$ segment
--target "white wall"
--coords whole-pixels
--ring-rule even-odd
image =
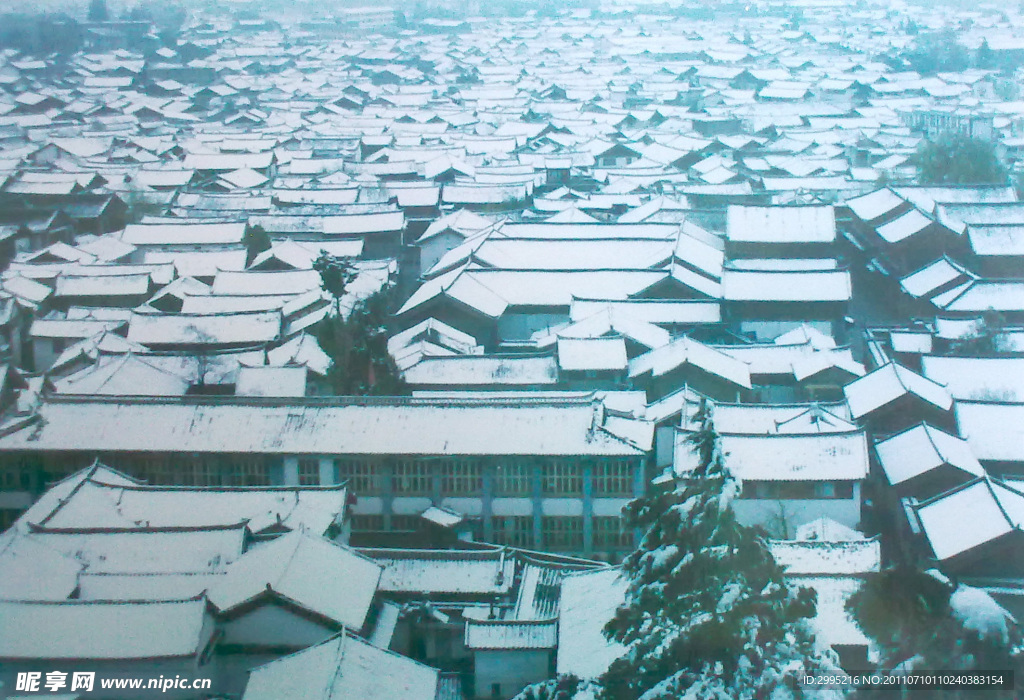
[[[254,646],[288,646],[303,647],[312,645],[325,639],[336,632],[332,629],[311,620],[306,619],[286,609],[268,602],[235,619],[226,622],[223,626],[224,634],[223,643]]]
[[[860,521],[860,500],[859,485],[855,485],[853,499],[755,499],[743,498],[732,501],[739,522],[745,525],[761,525],[774,537],[789,538],[794,536],[797,527],[822,517],[827,517],[852,528],[858,528]]]
[[[549,660],[552,652],[545,650],[495,650],[493,651],[478,651],[474,654],[476,697],[482,700],[492,698],[492,685],[496,683],[501,685],[499,698],[506,700],[515,696],[527,685],[549,678]]]
[[[421,273],[426,273],[449,251],[461,244],[465,239],[461,236],[450,231],[436,235],[419,245],[420,251],[420,267]]]

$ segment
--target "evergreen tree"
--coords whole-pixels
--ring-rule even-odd
[[[338,313],[340,313],[340,300],[345,294],[347,286],[355,277],[355,273],[350,264],[343,258],[322,252],[313,263],[313,268],[320,274],[323,288],[334,300]]]
[[[914,157],[914,162],[917,167],[921,184],[1006,184],[1008,172],[991,143],[983,140],[970,138],[953,134],[944,134],[935,140],[923,142]]]
[[[878,666],[880,670],[928,671],[945,670],[961,671],[1012,670],[1018,678],[1024,670],[1021,629],[1011,616],[982,590],[954,583],[936,571],[921,572],[908,567],[900,567],[870,575],[859,590],[848,600],[847,609],[863,632],[874,641],[880,656]],[[982,693],[993,700],[1006,700],[1016,697],[1012,689],[953,688],[928,690],[930,700],[968,700]],[[865,688],[858,691],[858,699],[892,698],[891,689]]]
[[[819,651],[805,621],[816,612],[814,591],[789,588],[760,531],[738,524],[731,505],[741,486],[725,467],[709,409],[705,404],[699,414],[701,429],[689,438],[696,465],[684,483],[631,502],[623,512],[628,525],[645,532],[639,547],[623,563],[624,574],[630,579],[625,602],[605,628],[606,636],[626,646],[628,651],[611,665],[600,681],[607,700],[726,700],[771,698],[842,697],[841,691],[803,689],[799,679],[806,674],[837,672],[831,653]]]
[[[372,295],[357,301],[350,299],[351,305],[348,309],[343,308],[342,301],[346,296],[348,285],[355,279],[356,273],[350,264],[342,258],[322,253],[312,266],[320,273],[323,289],[333,298],[333,311],[317,326],[317,338],[325,352],[332,357],[333,363],[328,372],[328,381],[336,395],[403,395],[409,392],[396,364],[387,349],[391,321],[397,300],[394,286],[390,285]]]
[[[272,247],[272,242],[267,232],[261,225],[247,226],[244,233],[242,241],[246,248],[246,260],[245,265],[247,269],[250,266],[258,255]]]
[[[106,0],[91,0],[88,12],[88,20],[91,22],[105,22],[109,21],[109,12],[107,7]]]
[[[982,42],[978,49],[975,57],[976,65],[980,68],[986,69],[995,67],[995,56],[993,51],[989,45],[986,39],[983,38]]]
[[[589,684],[582,681],[577,677],[570,674],[561,676],[556,679],[538,683],[528,686],[521,691],[513,700],[573,700],[580,692],[585,690]]]
[[[967,356],[997,356],[1010,349],[1004,338],[1005,330],[1008,325],[1006,315],[991,308],[984,312],[972,332],[950,342],[949,352],[954,355]],[[1007,397],[992,397],[996,400],[1003,400]]]
[[[932,75],[938,72],[958,72],[971,68],[971,58],[967,49],[959,41],[955,31],[947,28],[942,31],[918,34],[913,44],[902,56],[910,65],[912,69],[924,75]]]

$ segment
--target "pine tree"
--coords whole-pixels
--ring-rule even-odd
[[[342,300],[346,295],[349,284],[357,277],[354,268],[342,258],[322,253],[312,266],[320,273],[323,289],[333,298],[333,311],[317,326],[317,338],[326,353],[331,356],[333,363],[328,372],[328,380],[334,393],[338,395],[403,395],[408,393],[408,388],[387,348],[390,323],[396,303],[394,287],[389,285],[372,295],[354,302],[346,312],[342,307]]]
[[[272,242],[266,230],[260,225],[246,226],[242,241],[246,248],[246,260],[245,265],[247,269],[259,254],[271,248]]]
[[[1024,638],[1016,621],[985,592],[977,588],[955,583],[936,571],[923,572],[907,567],[900,567],[869,575],[862,586],[848,601],[847,609],[863,632],[874,641],[879,654],[878,669],[885,671],[899,670],[924,672],[941,670],[956,671],[1012,670],[1018,678],[1024,670]],[[1012,689],[950,688],[929,690],[929,700],[969,700],[982,694],[993,700],[1008,700],[1017,696]],[[891,698],[891,690],[865,688],[856,696],[865,700]]]
[[[572,700],[582,693],[586,691],[589,684],[570,674],[560,676],[556,679],[538,683],[528,686],[515,696],[512,700]]]
[[[91,0],[88,12],[88,20],[91,22],[105,22],[109,21],[109,12],[107,7],[106,0]]]
[[[983,38],[982,42],[976,53],[975,60],[977,67],[985,69],[992,68],[995,66],[995,56],[993,51],[989,45],[987,39]]]
[[[1007,168],[1000,158],[994,145],[984,140],[947,133],[941,135],[934,140],[924,141],[919,147],[912,160],[917,167],[920,184],[1006,184],[1008,176]]]
[[[622,564],[629,581],[626,600],[605,628],[605,636],[627,646],[627,652],[599,679],[608,700],[729,700],[763,698],[842,697],[840,691],[804,691],[798,681],[803,675],[836,670],[831,652],[819,652],[805,622],[815,611],[815,593],[808,589],[790,589],[761,532],[738,523],[731,505],[741,486],[725,467],[709,409],[705,404],[699,414],[701,429],[689,438],[697,464],[685,482],[631,502],[623,512],[628,525],[645,532],[639,547]]]

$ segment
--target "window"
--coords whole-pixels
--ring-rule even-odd
[[[364,458],[342,458],[335,460],[339,481],[347,483],[349,489],[357,495],[377,495],[381,492],[379,475],[376,463]]]
[[[417,515],[391,515],[391,522],[390,531],[395,532],[415,532],[420,528],[421,517]]]
[[[384,530],[384,520],[382,515],[364,515],[356,514],[351,516],[351,526],[352,532],[380,532]]]
[[[528,496],[532,494],[531,479],[531,464],[526,460],[508,459],[495,467],[493,486],[495,496]]]
[[[237,455],[224,458],[224,485],[233,486],[252,486],[269,485],[270,481],[269,468],[267,463],[263,456],[247,455]]]
[[[412,459],[400,459],[395,461],[393,474],[394,492],[401,495],[430,495],[432,491],[432,470],[430,462]]]
[[[42,463],[36,455],[20,455],[6,460],[0,467],[0,490],[26,490],[30,488],[33,472],[38,472],[42,470]]]
[[[542,518],[542,535],[544,549],[552,551],[565,551],[578,552],[583,550],[583,523],[582,518],[569,516],[548,516]]]
[[[25,511],[18,509],[0,509],[0,531],[3,531],[11,527],[16,520]]]
[[[52,456],[44,459],[44,465],[43,476],[44,482],[48,485],[64,479],[87,465],[77,458],[73,457]]]
[[[633,493],[633,472],[630,460],[626,459],[614,459],[610,458],[596,461],[592,468],[592,483],[594,496],[618,497],[631,497]]]
[[[319,460],[314,458],[304,458],[298,460],[298,481],[300,485],[320,485],[320,468]]]
[[[5,465],[0,466],[0,489],[5,490],[12,490],[22,488],[21,478],[22,470],[15,465]]]
[[[631,549],[633,545],[633,536],[621,518],[612,516],[595,516],[592,521],[594,546],[594,550],[605,551]]]
[[[270,481],[269,466],[263,455],[204,455],[181,461],[178,469],[172,472],[170,466],[159,468],[157,462],[150,463],[151,467],[162,469],[163,479],[169,479],[178,485],[211,486],[251,486],[268,485]],[[159,475],[160,471],[153,474]]]
[[[775,482],[751,481],[744,481],[742,485],[742,497],[750,499],[765,499],[777,497],[777,490],[774,488]]]
[[[787,482],[743,482],[743,498],[791,500],[846,499],[853,498],[853,482],[845,481],[793,481]]]
[[[822,482],[815,482],[815,498],[828,499],[848,499],[853,497],[853,483],[848,481],[824,481]]]
[[[474,496],[478,497],[482,495],[483,485],[482,469],[480,462],[474,459],[455,459],[442,461],[440,466],[442,478],[442,493],[446,496]]]
[[[493,516],[492,520],[494,544],[531,549],[535,547],[533,533],[533,516]]]
[[[582,470],[579,461],[548,460],[544,465],[542,472],[542,488],[545,495],[550,496],[582,496]]]
[[[130,474],[144,480],[148,483],[154,485],[176,485],[180,479],[180,473],[175,473],[174,465],[167,455],[148,455],[138,457],[128,460],[125,469]],[[122,460],[114,463],[123,463]]]

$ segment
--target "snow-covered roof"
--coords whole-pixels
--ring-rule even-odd
[[[926,424],[921,424],[879,442],[875,446],[876,454],[890,484],[897,485],[944,465],[955,467],[969,475],[977,477],[984,476],[985,472],[966,441]]]
[[[482,231],[494,225],[494,221],[486,218],[469,210],[461,209],[449,215],[440,218],[431,223],[417,241],[419,243],[432,238],[446,231],[452,231],[464,236]]]
[[[317,700],[346,697],[364,700],[435,700],[439,676],[438,671],[401,655],[378,648],[355,636],[343,633],[294,654],[277,659],[252,670],[242,700],[279,700],[290,697],[299,697]]]
[[[981,313],[990,310],[1008,312],[1019,312],[1024,310],[1024,281],[1014,280],[974,280],[966,284],[932,298],[932,302],[940,308],[950,312]]]
[[[823,516],[799,526],[796,531],[796,540],[809,541],[815,540],[819,541],[842,542],[855,541],[865,539],[864,534],[827,516]]]
[[[444,348],[425,348],[421,346],[412,355],[402,359],[403,377],[408,384],[419,387],[492,387],[549,386],[558,383],[558,362],[553,355],[447,355]]]
[[[515,558],[502,550],[425,550],[363,549],[362,552],[385,568],[378,588],[383,592],[429,594],[472,594],[490,596],[508,593],[514,585]]]
[[[816,614],[809,622],[814,630],[817,639],[831,646],[869,646],[871,642],[861,630],[845,607],[848,600],[862,585],[862,579],[858,576],[793,575],[786,578],[791,585],[812,588],[816,593]]]
[[[253,345],[276,340],[281,334],[282,315],[280,310],[272,310],[217,314],[168,314],[133,311],[128,331],[128,340],[148,346],[185,345]]]
[[[739,302],[844,302],[851,298],[852,290],[849,272],[845,270],[751,270],[726,268],[723,272],[722,282],[723,298],[728,301]]]
[[[244,523],[213,528],[132,529],[56,530],[51,528],[37,529],[20,537],[80,561],[90,573],[211,573],[220,571],[239,558],[244,550],[247,533]]]
[[[303,366],[271,366],[243,366],[239,368],[235,385],[235,395],[240,396],[295,397],[301,397],[306,395],[308,369]]]
[[[624,300],[669,277],[670,272],[657,270],[513,270],[477,268],[458,268],[450,272],[428,280],[406,302],[397,314],[404,314],[442,295],[492,318],[498,318],[511,306],[556,307],[569,307],[573,298],[604,298],[612,300]]]
[[[509,270],[641,270],[658,268],[671,259],[675,247],[673,242],[654,239],[557,239],[511,238],[494,234],[475,245],[467,243],[460,257],[473,259],[474,265]],[[458,263],[449,253],[436,264],[436,270],[449,268]]]
[[[70,394],[97,394],[123,396],[140,395],[165,396],[180,396],[185,394],[191,383],[180,376],[150,365],[130,352],[122,355],[100,357],[96,365],[85,368],[81,371],[54,381],[54,390],[59,393]]]
[[[478,455],[486,454],[581,455],[639,455],[640,451],[601,431],[594,420],[595,406],[589,399],[555,399],[524,403],[514,400],[475,400],[436,402],[427,400],[331,402],[290,399],[288,403],[248,396],[231,402],[194,399],[110,400],[53,397],[39,407],[40,422],[0,438],[0,451],[10,450],[107,452],[111,451],[180,452],[182,436],[188,436],[189,452],[339,455],[351,454]]]
[[[217,580],[208,591],[209,601],[224,614],[266,595],[278,596],[306,610],[357,631],[362,629],[381,576],[382,566],[346,547],[300,531],[294,531],[269,542],[255,545],[228,568],[225,575]]]
[[[59,601],[69,599],[78,585],[79,576],[85,565],[82,561],[51,548],[36,539],[13,533],[0,541],[0,600],[44,600]]]
[[[1017,462],[1024,463],[1024,434],[1019,430],[1007,429],[1007,426],[1024,426],[1024,403],[983,402],[962,400],[955,403],[955,414],[959,433],[970,445],[974,454],[979,460],[997,462]]]
[[[511,649],[556,649],[558,642],[558,623],[554,620],[518,620],[514,621],[498,620],[471,620],[466,623],[465,644],[468,649]]]
[[[576,323],[592,316],[606,309],[616,315],[620,310],[632,318],[654,324],[713,324],[721,322],[721,311],[719,302],[711,300],[684,300],[636,299],[614,300],[598,298],[573,297],[570,308],[570,319]]]
[[[939,561],[946,561],[1009,533],[1019,530],[1024,526],[1024,494],[993,479],[984,477],[914,506],[919,521],[932,550]]]
[[[564,224],[544,222],[540,223],[507,223],[501,226],[496,235],[512,238],[569,239],[588,240],[611,239],[635,239],[640,238],[666,240],[675,240],[679,230],[678,226],[670,224],[660,224],[640,223],[634,224],[576,223]]]
[[[977,357],[950,357],[929,355],[921,358],[922,374],[932,380],[945,386],[955,400],[1001,401],[1006,402],[1024,402],[1024,358],[1018,357],[983,358]]]
[[[625,340],[621,337],[576,338],[559,337],[557,341],[557,352],[559,368],[564,371],[622,371],[626,369],[628,361]]]
[[[54,293],[55,297],[118,296],[140,296],[148,293],[150,286],[150,276],[147,272],[142,274],[110,275],[97,276],[93,275],[77,275],[61,274],[57,279]]]
[[[649,373],[652,377],[657,378],[685,365],[692,365],[744,388],[751,388],[749,366],[743,362],[687,336],[683,336],[666,345],[651,350],[629,361],[629,374],[632,379]]]
[[[949,289],[949,285],[955,284],[959,285],[972,280],[974,276],[967,270],[945,256],[900,279],[900,285],[905,292],[916,298],[930,298],[938,293]]]
[[[556,668],[558,674],[573,674],[584,679],[594,679],[601,675],[611,663],[625,652],[625,647],[613,641],[607,640],[603,633],[604,626],[613,616],[617,608],[624,603],[628,581],[622,575],[621,569],[612,568],[569,575],[562,582],[559,614],[558,645]]]
[[[820,349],[811,341],[780,344],[777,339],[774,343],[742,345],[718,345],[716,349],[747,364],[751,375],[792,375],[798,382],[830,368],[839,368],[854,376],[862,376],[865,372],[862,364],[853,360],[852,353],[849,348]]]
[[[311,269],[304,270],[289,270],[262,272],[244,271],[219,271],[213,280],[212,295],[276,295],[301,294],[321,287],[321,280],[318,272]]]
[[[893,402],[905,395],[913,395],[943,411],[948,411],[953,405],[952,397],[944,387],[896,363],[889,363],[844,386],[844,390],[853,418],[859,418]]]
[[[881,555],[880,542],[876,539],[862,539],[858,540],[837,542],[817,540],[772,540],[769,545],[776,562],[785,569],[787,575],[821,575],[860,574],[878,571],[880,567]]]
[[[121,240],[132,245],[147,245],[151,246],[166,245],[239,244],[243,241],[246,223],[206,223],[191,221],[184,221],[180,223],[151,223],[129,224],[122,233]]]
[[[863,431],[857,430],[852,432],[803,435],[774,434],[770,435],[720,435],[721,447],[726,467],[741,481],[858,481],[864,479],[868,472],[867,440]],[[678,474],[685,475],[697,466],[698,457],[687,437],[690,433],[681,430],[676,432],[674,465]]]
[[[657,325],[635,317],[626,309],[616,310],[610,305],[588,317],[570,324],[550,334],[541,333],[538,341],[539,347],[545,347],[562,339],[591,339],[613,335],[617,335],[650,348],[660,347],[671,341],[671,334]]]
[[[884,188],[847,200],[846,205],[859,219],[870,223],[882,218],[901,207],[906,205],[906,200],[887,188]]]
[[[810,434],[855,431],[857,426],[849,421],[849,410],[844,403],[768,404],[736,404],[716,403],[714,411],[714,425],[720,433],[760,435],[773,434]],[[694,426],[688,425],[684,416],[683,428]]]
[[[58,529],[157,527],[206,527],[236,524],[245,521],[251,531],[258,533],[273,526],[282,526],[292,530],[303,529],[319,534],[325,533],[342,515],[346,501],[345,486],[200,487],[182,486],[155,486],[120,482],[101,473],[82,480],[73,491],[63,496],[56,508],[48,512],[34,507],[31,522]]]
[[[836,237],[836,227],[834,209],[830,206],[812,206],[770,207],[730,205],[727,211],[726,237],[730,242],[783,244],[804,243],[832,243]]]
[[[909,238],[933,225],[934,221],[916,209],[912,209],[891,220],[877,227],[876,232],[886,242],[894,244]]]
[[[11,660],[23,659],[42,660],[110,660],[153,659],[197,656],[205,648],[214,632],[204,599],[162,602],[96,602],[74,601],[52,602],[22,602],[0,601],[0,658]]]

